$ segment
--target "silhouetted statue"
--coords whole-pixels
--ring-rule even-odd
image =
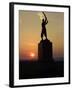
[[[42,28],[41,37],[43,41],[43,34],[46,38],[47,39],[46,26],[46,25],[48,22],[47,18],[44,12],[42,12],[45,18],[45,21],[43,17],[42,22]]]

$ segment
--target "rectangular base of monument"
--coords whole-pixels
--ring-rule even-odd
[[[51,62],[53,59],[53,53],[52,46],[52,42],[51,42],[47,39],[43,40],[42,39],[38,45],[38,57],[39,61],[44,61]]]

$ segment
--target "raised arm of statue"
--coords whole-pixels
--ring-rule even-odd
[[[44,12],[42,12],[45,18],[47,18]]]
[[[45,22],[47,25],[48,21],[47,18],[44,12],[42,12],[45,18]]]

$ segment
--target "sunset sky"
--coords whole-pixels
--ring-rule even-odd
[[[19,13],[19,33],[20,31],[19,36],[19,56],[20,60],[29,60],[33,59],[37,60],[38,56],[38,43],[40,42],[41,38],[40,36],[41,32],[41,19],[40,15],[41,17],[41,12],[37,11],[28,11],[20,10]],[[53,55],[54,59],[58,58],[62,58],[64,55],[64,13],[62,12],[45,12],[46,15],[48,19],[48,24],[46,26],[47,31],[47,35],[48,39],[52,42],[53,46]]]

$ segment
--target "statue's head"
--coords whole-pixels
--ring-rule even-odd
[[[44,19],[42,19],[42,22],[44,22]]]

